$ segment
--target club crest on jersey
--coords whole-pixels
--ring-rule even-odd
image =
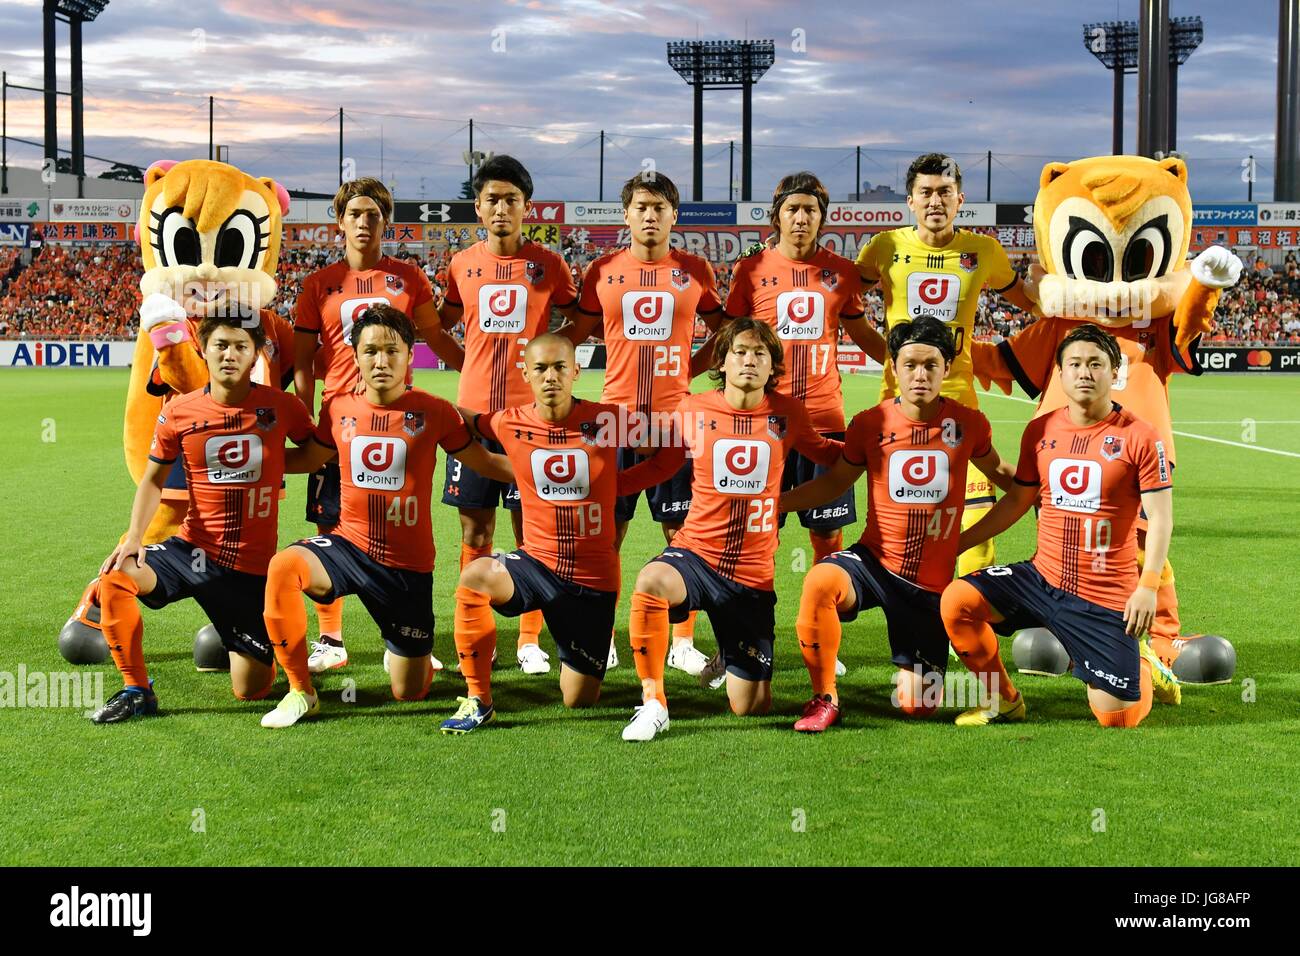
[[[580,429],[582,442],[589,446],[596,446],[599,444],[598,433],[599,431],[597,423],[593,421],[581,422]]]
[[[544,264],[530,260],[525,263],[524,278],[532,284],[535,285],[543,280],[545,272]]]
[[[944,418],[941,424],[941,439],[946,446],[950,448],[955,449],[961,445],[964,436],[962,426],[956,419],[950,418]]]
[[[350,442],[355,438],[357,425],[356,417],[340,416],[339,422],[340,426],[340,436],[343,441]]]
[[[834,291],[839,282],[839,275],[833,269],[821,269],[820,284],[829,291]]]
[[[273,340],[267,339],[263,347],[263,351],[268,361],[274,361],[278,353],[278,344]]]
[[[1102,457],[1109,461],[1113,461],[1121,455],[1123,450],[1124,440],[1122,436],[1106,435],[1103,440],[1100,449],[1100,453]]]
[[[399,294],[403,292],[404,288],[404,283],[401,277],[390,274],[386,274],[385,279],[385,284],[388,291],[394,294]]]
[[[260,407],[255,409],[256,423],[256,427],[264,431],[269,431],[277,424],[277,416],[274,408],[262,408]]]
[[[959,265],[962,270],[968,273],[974,272],[978,266],[978,252],[961,252],[959,259]]]
[[[210,437],[205,441],[204,451],[208,482],[213,484],[250,483],[261,480],[263,452],[261,439],[258,435],[242,434],[225,434]]]
[[[680,291],[684,290],[689,287],[691,282],[690,275],[683,270],[679,269],[672,269],[670,277],[670,285],[674,288]]]
[[[788,420],[786,416],[776,415],[769,415],[767,421],[767,429],[768,433],[774,440],[781,441],[785,438],[788,427]]]
[[[413,437],[418,435],[424,430],[425,424],[425,413],[422,411],[408,411],[404,413],[402,429],[405,432]]]

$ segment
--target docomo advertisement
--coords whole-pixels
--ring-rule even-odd
[[[826,226],[876,226],[889,228],[916,224],[916,219],[905,202],[885,203],[831,202],[827,207]],[[966,203],[958,212],[955,223],[959,226],[992,226],[997,224],[998,206],[993,203]],[[737,203],[737,225],[766,225],[769,221],[770,203],[751,203]]]

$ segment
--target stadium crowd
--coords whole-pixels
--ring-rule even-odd
[[[0,338],[91,339],[132,338],[136,333],[140,296],[136,280],[142,269],[138,251],[132,244],[106,243],[70,246],[49,244],[34,252],[30,265],[24,267],[19,248],[0,249]],[[1244,274],[1238,285],[1223,296],[1216,314],[1216,330],[1208,340],[1212,344],[1250,346],[1300,344],[1300,263],[1292,250],[1278,268],[1258,258]],[[279,292],[273,308],[290,318],[303,279],[335,258],[336,252],[328,246],[299,246],[282,249],[278,271]],[[1016,333],[1033,319],[989,291],[982,291],[978,311],[977,338],[996,341]],[[415,261],[430,278],[437,302],[446,293],[448,261],[456,249],[438,249],[426,255],[404,247],[391,254]],[[561,249],[577,283],[587,266],[606,250],[593,244],[575,245],[567,239]],[[877,289],[866,294],[867,311],[883,330],[884,304]],[[724,302],[730,287],[732,263],[713,263],[719,289]],[[1012,259],[1018,274],[1025,275],[1033,257],[1024,255]],[[703,322],[697,324],[697,339],[706,337]]]

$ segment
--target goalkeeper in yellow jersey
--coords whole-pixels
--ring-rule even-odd
[[[942,153],[928,153],[917,158],[909,167],[906,180],[907,202],[917,224],[876,234],[855,261],[866,286],[881,282],[888,328],[928,315],[949,325],[958,353],[941,388],[941,394],[975,410],[979,406],[974,386],[970,344],[980,292],[985,285],[1022,310],[1031,311],[1035,303],[1012,268],[1005,251],[994,237],[955,228],[954,221],[964,201],[960,169],[955,161]],[[977,522],[995,502],[994,486],[985,475],[972,465],[968,473],[962,529]],[[959,577],[994,563],[993,540],[962,553],[958,563]],[[898,395],[897,380],[886,362],[882,384],[881,400]]]

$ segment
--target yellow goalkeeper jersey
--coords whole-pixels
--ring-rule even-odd
[[[928,315],[947,323],[954,334],[958,355],[942,386],[941,393],[971,408],[979,407],[974,386],[970,345],[980,290],[986,285],[999,294],[1015,285],[1017,277],[1001,244],[993,237],[957,228],[953,239],[945,247],[933,247],[922,242],[914,225],[877,233],[858,255],[858,265],[871,263],[879,273],[888,327]],[[890,363],[886,363],[881,392],[881,400],[898,395],[897,383]]]

